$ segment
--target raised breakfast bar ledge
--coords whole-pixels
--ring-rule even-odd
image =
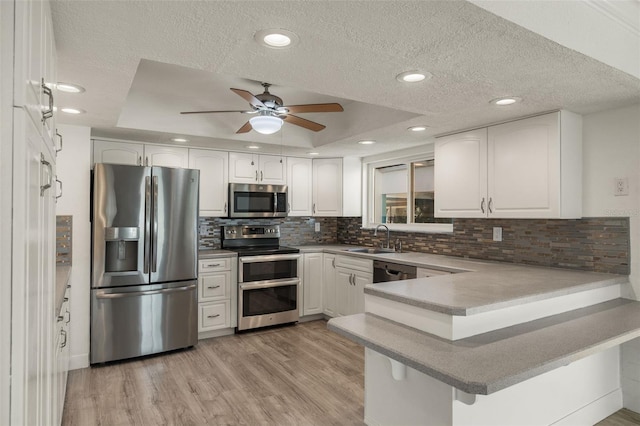
[[[488,270],[484,276],[475,272],[369,285],[365,289],[365,313],[330,319],[327,328],[365,346],[365,422],[369,425],[407,424],[436,425],[593,425],[623,407],[620,373],[620,344],[640,337],[640,302],[622,298],[623,288],[628,285],[628,277],[541,268],[512,267],[501,272]],[[502,297],[500,287],[519,280],[506,276],[516,270],[526,284]],[[455,301],[450,306],[442,301]]]

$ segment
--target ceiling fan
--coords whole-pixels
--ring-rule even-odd
[[[230,90],[237,94],[247,101],[251,106],[251,110],[200,111],[192,111],[180,112],[180,114],[196,114],[225,113],[236,112],[246,114],[256,114],[235,133],[242,133],[246,133],[253,129],[262,134],[271,134],[277,132],[285,121],[287,122],[316,132],[324,129],[327,126],[293,115],[292,113],[338,112],[344,111],[343,107],[337,103],[310,104],[296,105],[284,105],[281,98],[270,93],[268,88],[272,85],[268,83],[261,83],[265,91],[261,94],[255,95],[245,90],[231,88]]]

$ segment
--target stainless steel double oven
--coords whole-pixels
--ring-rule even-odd
[[[296,322],[299,318],[299,305],[300,266],[301,256],[298,249],[279,246],[280,229],[278,225],[248,225],[244,226],[223,226],[222,231],[222,248],[238,252],[238,331],[279,324]]]

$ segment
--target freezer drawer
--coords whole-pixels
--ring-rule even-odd
[[[197,280],[120,288],[94,289],[91,292],[91,339],[90,362],[94,364],[152,354],[192,346],[197,343],[197,323],[198,319],[197,298]]]

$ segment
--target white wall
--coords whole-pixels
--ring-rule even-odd
[[[63,137],[64,145],[57,158],[57,176],[63,183],[63,195],[58,201],[56,208],[56,215],[73,215],[72,239],[71,312],[72,317],[70,337],[71,345],[71,356],[70,369],[86,368],[89,364],[89,322],[90,314],[89,310],[90,290],[90,242],[91,238],[89,216],[90,176],[90,159],[91,155],[90,128],[77,126],[59,125],[58,128]]]
[[[630,279],[632,286],[631,291],[626,296],[640,300],[640,121],[640,105],[591,114],[583,117],[583,217],[629,216],[630,220],[631,246],[631,270]],[[640,412],[640,338],[623,345],[622,354],[622,379],[625,407]],[[629,178],[629,196],[614,196],[614,178]]]

